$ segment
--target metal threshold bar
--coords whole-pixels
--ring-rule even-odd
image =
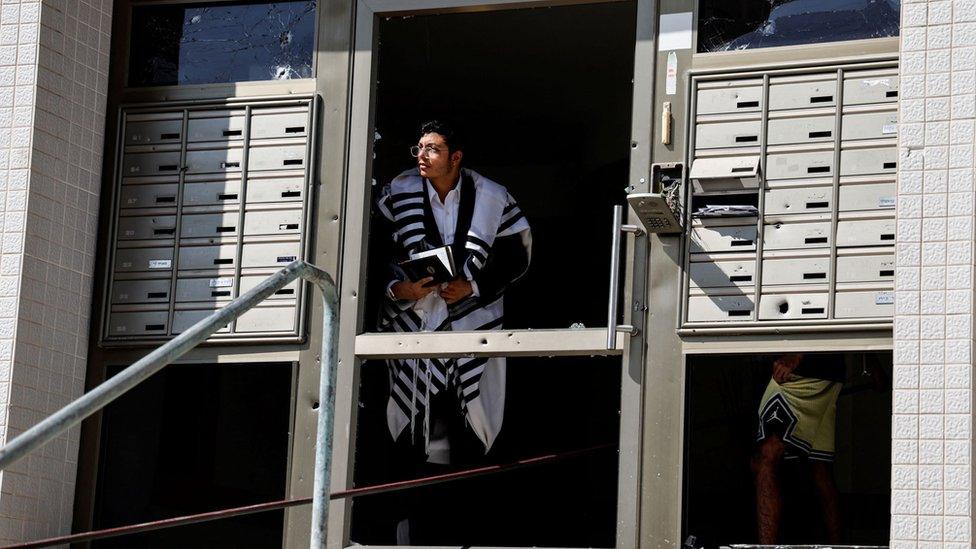
[[[355,351],[357,357],[367,359],[392,358],[493,356],[525,356],[618,355],[622,354],[624,337],[617,335],[615,349],[606,349],[607,328],[585,328],[580,329],[505,330],[495,331],[460,331],[413,333],[400,332],[359,334],[356,338]]]

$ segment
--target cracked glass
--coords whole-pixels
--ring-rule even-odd
[[[129,72],[129,86],[185,85],[308,78],[312,76],[316,0],[296,0],[292,1],[147,6],[133,9]]]
[[[700,0],[698,22],[698,53],[739,50],[899,36],[900,0]]]

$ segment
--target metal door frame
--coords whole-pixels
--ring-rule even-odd
[[[650,315],[647,321],[647,344],[655,352],[647,354],[644,420],[641,430],[643,487],[640,496],[640,543],[648,547],[678,547],[681,543],[684,498],[685,396],[686,361],[690,355],[709,354],[892,350],[891,330],[835,332],[811,332],[791,334],[746,332],[690,335],[678,333],[679,304],[682,287],[682,237],[664,235],[652,237],[650,265],[648,270]],[[882,60],[887,61],[897,57],[900,37],[835,42],[717,53],[697,53],[697,0],[660,0],[660,14],[693,12],[692,49],[675,50],[678,66],[676,95],[666,95],[666,70],[652,71],[651,76],[655,84],[646,106],[654,137],[660,133],[664,101],[672,102],[672,113],[688,113],[689,86],[692,75],[785,69]],[[684,162],[688,121],[675,115],[673,123],[672,145],[665,145],[655,140],[651,142],[654,163]],[[670,51],[657,51],[656,47],[648,54],[663,68]]]
[[[336,491],[352,486],[360,361],[367,358],[452,355],[511,356],[619,356],[623,358],[616,547],[635,548],[638,544],[642,392],[645,346],[643,335],[632,337],[617,336],[615,349],[606,349],[606,328],[575,330],[511,330],[507,331],[409,334],[361,334],[363,302],[358,295],[365,291],[365,273],[361,263],[367,248],[372,161],[378,17],[426,13],[475,12],[506,9],[600,3],[608,1],[571,0],[357,0],[355,13],[350,92],[347,175],[345,192],[340,307],[339,363],[353,366],[340,369],[337,387],[337,424],[349,426],[348,430],[336,432],[333,484]],[[637,19],[630,183],[636,189],[647,188],[650,168],[650,105],[640,99],[651,95],[656,5],[653,0],[637,0]],[[645,268],[648,256],[647,237],[639,237],[627,250],[624,301],[627,310],[638,311],[629,322],[644,330]],[[349,546],[350,502],[333,506],[330,515],[330,547]]]

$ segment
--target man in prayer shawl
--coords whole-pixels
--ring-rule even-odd
[[[493,330],[502,328],[504,290],[527,271],[531,253],[531,234],[528,222],[506,188],[463,166],[464,145],[458,132],[445,122],[431,121],[422,125],[418,144],[410,149],[418,166],[401,174],[382,190],[377,209],[393,224],[394,262],[378,324],[380,330],[401,332]],[[391,392],[387,407],[388,426],[400,452],[418,465],[410,472],[415,475],[439,471],[438,466],[467,462],[476,454],[484,455],[491,447],[501,428],[505,401],[505,359],[501,357],[447,358],[396,359],[388,361]],[[421,252],[449,245],[455,262],[455,279],[435,285],[430,277],[412,281],[398,264]],[[415,520],[398,525],[398,543],[417,543]]]

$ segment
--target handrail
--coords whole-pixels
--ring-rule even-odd
[[[200,344],[213,334],[297,278],[301,278],[315,284],[321,290],[323,299],[323,329],[320,362],[319,415],[317,430],[310,548],[322,549],[326,547],[335,393],[338,329],[338,293],[332,277],[325,271],[304,261],[295,261],[187,330],[13,439],[0,449],[0,472],[24,457],[33,450],[49,442],[68,429],[104,407],[146,379]]]

